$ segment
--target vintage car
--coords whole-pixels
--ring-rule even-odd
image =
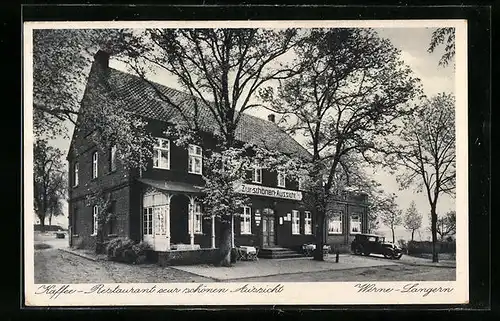
[[[385,237],[377,235],[371,234],[357,234],[351,244],[351,250],[354,254],[359,255],[382,254],[385,258],[394,259],[400,259],[403,254],[402,250],[396,245],[392,243],[385,241]]]

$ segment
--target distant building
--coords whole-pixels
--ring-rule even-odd
[[[218,247],[220,236],[219,224],[216,219],[204,219],[203,207],[199,199],[204,196],[200,188],[204,183],[201,175],[204,169],[202,156],[205,149],[214,147],[214,124],[209,113],[204,116],[206,130],[203,134],[203,145],[190,145],[188,150],[175,145],[173,140],[163,135],[162,128],[170,123],[175,116],[175,110],[149,94],[150,88],[136,76],[109,68],[109,55],[101,51],[96,54],[89,77],[81,109],[85,110],[87,104],[100,103],[87,98],[95,88],[95,81],[105,82],[126,102],[131,111],[148,119],[150,132],[158,138],[153,157],[150,161],[146,171],[125,170],[116,159],[116,151],[112,148],[102,154],[77,124],[74,132],[67,158],[70,170],[69,191],[70,242],[72,246],[80,244],[88,248],[95,248],[96,242],[98,206],[86,201],[87,191],[99,182],[110,196],[114,218],[104,227],[105,239],[120,236],[150,243],[156,251],[169,251],[175,244],[187,244],[193,247],[212,248]],[[301,188],[298,182],[287,178],[284,173],[277,173],[260,168],[256,168],[248,174],[248,179],[240,191],[251,196],[251,205],[241,209],[241,215],[235,218],[233,225],[235,245],[252,245],[264,248],[281,247],[298,247],[305,243],[315,242],[316,224],[313,211],[305,206],[303,200],[307,195]],[[324,232],[331,245],[347,245],[355,233],[367,232],[366,195],[347,195],[331,208],[334,213]],[[236,133],[238,141],[260,144],[264,147],[308,158],[310,154],[299,144],[276,125],[272,116],[266,121],[244,113]],[[158,84],[163,92],[177,102],[185,101],[184,108],[190,108],[187,94]]]

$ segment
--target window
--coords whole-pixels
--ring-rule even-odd
[[[277,177],[277,186],[280,187],[285,187],[286,185],[286,175],[282,172],[278,172]]]
[[[298,180],[297,185],[298,183],[298,190],[303,190],[303,183],[304,179],[301,177],[299,177]]]
[[[158,235],[167,235],[167,229],[166,214],[169,209],[169,198],[165,194],[161,193],[152,193],[144,195],[143,200],[143,235],[152,236],[153,234]]]
[[[357,234],[361,233],[361,219],[360,215],[356,214],[352,214],[350,218],[350,233],[353,234]]]
[[[305,211],[304,214],[304,234],[309,235],[313,234],[312,233],[312,219],[311,212],[307,211]]]
[[[110,149],[110,161],[109,168],[111,172],[116,170],[116,147],[114,144]]]
[[[292,234],[296,235],[300,234],[300,215],[299,211],[295,210],[293,210],[292,213]]]
[[[338,213],[333,213],[333,215],[329,218],[328,225],[328,233],[331,234],[342,234],[342,213],[340,213],[336,212]]]
[[[194,202],[193,208],[194,224],[194,234],[201,234],[202,232],[202,217],[201,204],[198,202]],[[190,234],[193,227],[193,223],[191,220],[191,216],[189,216],[188,222],[189,226],[188,230]]]
[[[93,153],[92,158],[92,178],[94,179],[98,177],[98,153],[97,151]]]
[[[243,209],[243,213],[241,217],[240,228],[240,234],[251,234],[251,208],[247,206],[244,206]]]
[[[73,174],[73,187],[74,187],[78,186],[79,182],[79,164],[77,161],[74,165]]]
[[[155,168],[166,169],[170,169],[170,142],[168,139],[158,138],[156,144],[153,149],[153,167]]]
[[[201,175],[202,173],[202,149],[201,147],[196,145],[190,144],[188,148],[188,173],[196,174]]]
[[[260,168],[254,168],[252,172],[252,182],[261,184],[262,182],[262,169]]]
[[[97,235],[98,225],[98,218],[99,210],[97,205],[94,205],[93,208],[93,218],[92,231],[91,235]]]

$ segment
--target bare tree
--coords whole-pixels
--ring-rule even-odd
[[[65,195],[66,183],[61,160],[61,151],[49,145],[46,140],[37,139],[34,146],[34,167],[33,171],[34,177],[34,209],[36,214],[40,220],[43,232],[45,225],[45,218],[49,215],[57,213],[58,208],[58,204]]]
[[[441,241],[444,241],[446,237],[457,234],[456,233],[456,212],[454,211],[449,211],[442,217],[438,217],[436,225],[437,230],[436,231],[439,236]]]
[[[413,200],[410,204],[410,206],[406,211],[403,224],[406,229],[411,232],[411,241],[414,241],[414,233],[421,228],[422,222],[422,216],[418,211],[416,207],[416,204]]]
[[[243,156],[241,142],[237,141],[236,130],[245,111],[256,106],[252,99],[260,88],[267,82],[286,78],[298,71],[297,66],[286,66],[276,62],[299,43],[300,39],[295,29],[279,30],[247,29],[150,29],[139,35],[132,35],[124,51],[125,59],[129,65],[156,93],[158,97],[180,113],[180,125],[176,127],[180,143],[200,139],[198,134],[202,131],[207,131],[207,126],[213,126],[217,137],[218,150],[207,153],[210,158],[205,160],[214,166],[204,174],[206,196],[203,200],[207,212],[217,217],[222,222],[221,260],[220,265],[230,266],[231,234],[231,219],[240,209],[245,197],[236,191],[235,185],[244,178],[244,170],[246,162]],[[148,72],[155,69],[165,71],[177,77],[180,86],[190,94],[193,109],[187,110],[180,104],[176,103],[155,84],[148,80]],[[212,120],[211,125],[207,125],[206,116]],[[229,169],[221,174],[220,168]]]
[[[430,53],[434,52],[436,48],[443,44],[445,45],[444,52],[439,62],[439,66],[447,66],[450,62],[454,61],[455,51],[455,28],[438,28],[433,32],[428,50],[429,54]]]
[[[393,146],[395,157],[391,157],[389,161],[405,170],[397,177],[402,188],[407,188],[415,184],[418,192],[422,191],[426,194],[430,207],[433,250],[433,262],[438,262],[438,255],[436,247],[437,235],[437,214],[436,210],[439,198],[443,194],[454,196],[455,186],[455,99],[453,95],[442,93],[424,101],[420,108],[411,116],[405,118],[399,134]]]
[[[312,179],[311,186],[311,194],[314,199],[316,219],[318,223],[317,248],[314,260],[324,260],[322,251],[326,216],[326,206],[337,193],[337,178],[346,168],[345,159],[353,155],[362,156],[365,160],[372,161],[371,153],[381,147],[383,138],[395,130],[394,120],[408,112],[405,105],[412,99],[419,96],[421,91],[419,80],[413,77],[411,71],[400,59],[400,53],[388,40],[380,38],[376,32],[370,29],[315,29],[310,32],[306,42],[295,50],[297,60],[302,62],[307,66],[302,73],[286,80],[281,81],[276,94],[274,88],[269,87],[261,91],[262,98],[271,104],[268,108],[284,116],[283,121],[289,132],[304,135],[312,154],[312,168],[309,175]]]
[[[33,100],[34,132],[38,136],[50,137],[67,134],[65,127],[67,123],[75,123],[77,119],[81,100],[83,96],[85,79],[92,63],[93,53],[101,47],[109,47],[111,40],[116,41],[120,38],[121,31],[113,29],[35,29],[33,33]]]
[[[385,197],[382,203],[381,208],[381,212],[382,212],[380,217],[383,224],[391,229],[392,243],[395,244],[395,227],[402,225],[402,212],[399,208],[395,201],[395,196],[396,195],[392,194]]]

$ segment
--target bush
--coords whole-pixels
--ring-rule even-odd
[[[408,244],[408,254],[417,254],[432,253],[432,242],[428,241],[409,241]],[[436,242],[436,246],[439,253],[456,253],[456,246],[455,242]]]
[[[135,264],[140,264],[146,262],[146,254],[148,250],[152,250],[149,244],[143,242],[137,243],[132,240],[128,238],[114,238],[107,244],[106,249],[106,253],[109,260],[121,262]]]

